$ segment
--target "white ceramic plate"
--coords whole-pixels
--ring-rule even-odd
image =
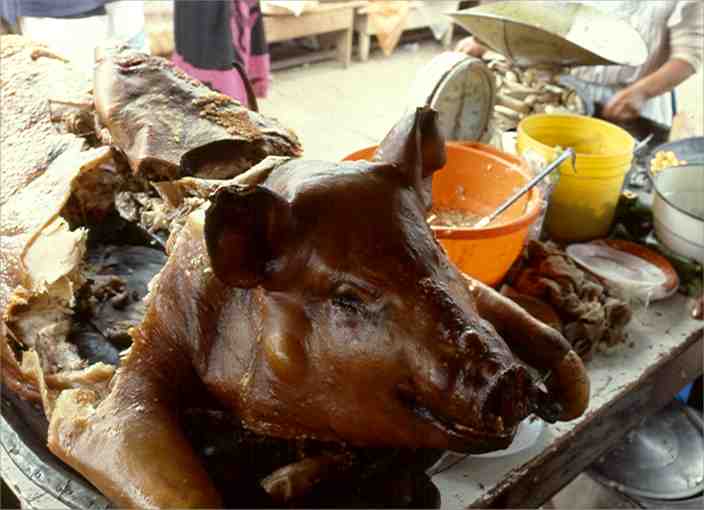
[[[535,444],[540,436],[544,428],[544,422],[536,417],[532,416],[527,418],[519,424],[514,440],[507,449],[481,454],[471,455],[458,453],[450,451],[446,451],[440,459],[431,467],[425,472],[431,477],[444,472],[448,471],[461,462],[468,458],[497,458],[504,457],[516,454],[529,448]]]
[[[519,425],[514,440],[507,449],[490,452],[484,454],[470,455],[470,457],[479,458],[497,458],[512,455],[520,452],[532,446],[539,438],[544,428],[544,421],[536,417],[531,416],[522,421]]]
[[[632,249],[628,251],[607,245],[608,241],[578,244],[573,244],[567,247],[566,252],[575,262],[613,286],[627,296],[632,296],[651,301],[667,298],[677,291],[679,283],[674,272],[668,262],[646,248]],[[622,243],[627,249],[632,243]]]

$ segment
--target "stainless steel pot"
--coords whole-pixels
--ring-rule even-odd
[[[677,254],[694,259],[704,265],[704,164],[694,164],[668,168],[658,173],[653,179],[655,192],[653,203],[653,210],[655,230],[658,241]]]

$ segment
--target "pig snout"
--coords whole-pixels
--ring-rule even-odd
[[[443,335],[420,348],[416,345],[409,350],[412,375],[408,383],[399,387],[402,400],[415,414],[443,432],[448,439],[448,447],[453,450],[477,453],[508,447],[521,421],[534,412],[548,421],[560,412],[545,389],[522,361],[515,357],[500,336],[474,322],[454,335]]]
[[[533,407],[532,400],[535,390],[533,380],[524,367],[510,359],[497,359],[489,354],[489,359],[469,362],[462,372],[462,377],[458,378],[452,398],[456,403],[452,415],[457,424],[477,427],[489,432],[508,433],[530,413]],[[468,409],[478,409],[479,413],[469,413]],[[479,416],[472,424],[472,416]]]
[[[478,362],[476,367],[472,364],[465,370],[466,376],[463,381],[459,381],[455,391],[460,393],[459,397],[468,402],[474,399],[482,417],[484,427],[488,429],[493,428],[500,432],[514,428],[532,412],[549,422],[555,422],[562,409],[549,395],[547,391],[529,372],[525,365],[513,357],[502,356],[498,361],[496,358]],[[455,416],[459,424],[463,424],[463,416],[459,414]]]
[[[481,406],[483,415],[488,419],[498,421],[499,427],[514,427],[528,415],[531,406],[529,402],[531,391],[532,382],[526,370],[520,366],[513,366],[502,373],[489,387],[487,396]]]

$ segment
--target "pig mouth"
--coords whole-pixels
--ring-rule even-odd
[[[507,447],[513,439],[517,428],[517,425],[509,426],[505,426],[502,418],[493,415],[489,415],[485,417],[483,425],[479,427],[458,423],[450,418],[436,412],[425,406],[420,405],[414,407],[413,411],[418,416],[429,422],[435,427],[440,429],[448,435],[465,440],[483,440],[490,439],[496,442],[506,442]]]
[[[450,449],[470,453],[481,453],[508,447],[513,440],[520,423],[532,413],[549,422],[554,422],[560,414],[561,410],[549,393],[529,375],[523,367],[517,366],[503,371],[487,391],[479,399],[477,409],[468,409],[465,414],[454,411],[450,414],[442,410],[442,405],[432,405],[420,398],[424,394],[412,384],[398,386],[398,396],[404,406],[417,417],[443,433],[450,443]]]
[[[457,419],[446,415],[424,404],[408,392],[400,392],[400,399],[403,405],[414,415],[442,432],[449,440],[450,450],[471,453],[480,453],[507,448],[512,442],[516,432],[518,424],[510,425],[505,424],[503,418],[489,413],[484,415],[481,424],[464,424],[458,423]]]

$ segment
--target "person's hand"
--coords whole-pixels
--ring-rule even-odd
[[[636,83],[625,88],[614,95],[604,108],[602,115],[608,120],[617,121],[625,121],[632,120],[640,116],[641,111],[648,98],[646,94]]]
[[[455,51],[462,52],[474,57],[480,58],[487,50],[479,41],[472,36],[461,39],[456,46]]]

